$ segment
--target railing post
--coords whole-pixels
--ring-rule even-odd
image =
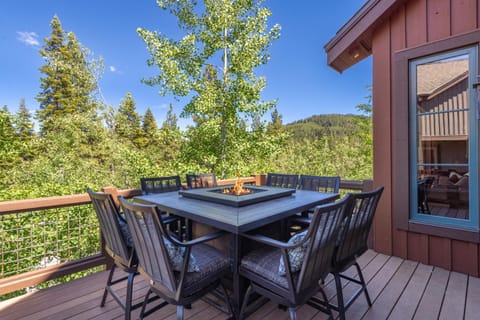
[[[255,185],[260,186],[260,185],[264,185],[266,184],[266,180],[267,176],[266,174],[255,174],[251,176],[255,178]]]
[[[117,187],[113,186],[107,186],[101,188],[102,192],[106,193],[111,194],[116,206],[119,207],[120,207],[120,203],[118,199],[118,191]]]
[[[371,191],[373,190],[373,180],[371,179],[365,179],[367,180],[363,180],[363,183],[362,192]]]

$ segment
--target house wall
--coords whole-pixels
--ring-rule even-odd
[[[399,89],[394,80],[399,76],[408,82],[408,70],[396,70],[395,65],[395,52],[475,30],[479,27],[480,7],[480,0],[464,0],[460,1],[442,0],[409,0],[381,24],[375,27],[372,38],[373,71],[374,141],[374,177],[375,185],[384,185],[386,188],[378,208],[373,228],[374,232],[374,248],[380,252],[418,261],[456,271],[478,276],[480,272],[479,253],[479,245],[476,243],[411,231],[394,218],[399,214],[408,216],[409,191],[408,152],[405,152],[405,147],[408,143],[408,96],[394,102],[395,91]]]

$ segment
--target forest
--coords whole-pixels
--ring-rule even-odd
[[[42,76],[39,80],[38,106],[26,106],[24,98],[19,98],[19,106],[4,106],[0,111],[0,186],[3,190],[0,200],[9,200],[82,193],[89,187],[95,190],[110,184],[119,188],[138,187],[141,177],[210,172],[216,173],[220,178],[233,178],[239,172],[243,176],[258,173],[277,172],[320,175],[338,175],[345,179],[364,179],[372,176],[372,141],[370,100],[356,107],[362,115],[314,115],[309,118],[285,125],[273,102],[259,102],[263,81],[257,82],[248,69],[245,76],[235,72],[237,84],[231,84],[233,76],[226,73],[220,76],[208,62],[196,74],[189,89],[196,88],[196,95],[180,115],[176,115],[171,105],[162,123],[157,123],[149,107],[143,115],[138,113],[134,97],[127,91],[119,106],[106,106],[98,96],[98,75],[103,67],[101,58],[94,58],[87,48],[80,43],[73,32],[64,32],[59,18],[55,16],[51,22],[51,34],[39,52],[45,62],[40,69]],[[193,118],[193,124],[181,130],[177,124],[178,116]],[[149,49],[156,40],[149,37],[146,30],[137,30],[144,39]],[[160,69],[160,77],[167,75],[161,63],[153,59],[151,63]],[[147,80],[149,86],[159,82],[168,84],[168,78]],[[274,41],[276,30],[271,30],[265,41]],[[230,89],[221,83],[224,77],[229,79]],[[225,112],[219,111],[218,104],[225,104]],[[264,62],[257,62],[252,62],[252,68]],[[236,60],[232,56],[229,61],[234,64]],[[171,93],[179,89],[170,87]],[[16,107],[16,113],[8,110]]]

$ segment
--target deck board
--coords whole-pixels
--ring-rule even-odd
[[[416,320],[432,319],[436,319],[439,315],[447,285],[448,282],[449,272],[444,269],[438,268],[434,268],[432,274],[422,297],[418,306],[417,312],[415,313],[414,318]]]
[[[473,277],[469,277],[467,293],[467,298],[465,312],[465,320],[469,320],[478,319],[480,312],[480,279]]]
[[[434,267],[422,264],[418,264],[415,271],[402,294],[391,313],[390,312],[389,320],[397,320],[410,319],[414,316],[418,302],[421,298],[429,280],[433,268]]]
[[[364,273],[365,279],[369,293],[372,303],[375,301],[385,286],[390,280],[393,276],[401,264],[403,260],[397,257],[388,257],[387,261],[382,268],[373,274],[372,275]],[[364,296],[360,295],[354,304],[347,310],[346,314],[346,318],[351,319],[362,319],[364,315],[368,310],[368,305],[366,300]],[[352,292],[345,294],[347,297],[352,295]],[[358,287],[356,284],[355,291]]]
[[[363,271],[373,304],[372,308],[368,308],[365,298],[362,294],[347,312],[347,319],[375,320],[418,319],[477,319],[480,312],[480,279],[455,272],[449,272],[444,269],[380,254],[370,250],[357,260]],[[60,319],[79,320],[91,319],[100,320],[123,319],[123,312],[110,296],[102,309],[99,305],[108,273],[100,272],[90,276],[6,301],[0,302],[0,319],[39,320],[45,319],[54,320]],[[225,314],[203,301],[193,303],[192,308],[185,310],[185,319],[206,320],[223,320],[229,318]],[[288,313],[271,302],[267,302],[252,314],[248,319],[258,320],[262,319],[285,320],[289,318]],[[325,314],[305,304],[297,309],[297,319],[323,320],[328,318]],[[171,320],[176,319],[176,306],[168,305],[149,317],[150,319]],[[140,276],[135,278],[134,293],[135,302],[141,301],[149,287]],[[325,288],[331,302],[337,301],[333,277],[329,276],[325,281]],[[345,280],[344,285],[345,295],[351,294],[357,286]],[[137,319],[140,311],[138,308],[132,312],[132,319]],[[125,284],[117,284],[119,292],[124,292]],[[355,275],[354,269],[347,271],[351,275]]]
[[[468,277],[467,275],[455,272],[451,272],[450,275],[439,319],[443,320],[452,319],[463,319],[464,316],[466,293]]]
[[[376,300],[374,305],[368,309],[363,319],[385,319],[388,317],[409,281],[416,268],[417,263],[410,261],[403,261],[395,273]]]

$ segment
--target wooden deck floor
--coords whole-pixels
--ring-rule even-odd
[[[363,296],[359,297],[348,311],[346,319],[479,319],[480,311],[480,279],[411,261],[376,253],[370,250],[361,257],[359,261],[364,273],[372,300],[374,305],[369,309]],[[112,299],[107,299],[106,307],[100,308],[99,304],[106,279],[108,273],[102,272],[94,275],[0,303],[0,319],[30,319],[34,320],[47,319],[122,319],[122,311]],[[192,309],[186,311],[186,319],[200,319],[216,320],[224,319],[228,317],[202,300],[193,304]],[[256,311],[249,319],[288,319],[288,313],[280,309],[274,304],[269,302]],[[302,306],[297,313],[298,319],[327,319],[326,315],[309,306]],[[175,307],[169,305],[147,318],[154,319],[175,319]],[[135,297],[139,302],[147,289],[147,284],[138,276],[135,285]],[[334,285],[329,277],[326,282],[326,290],[331,300],[335,298]],[[345,296],[353,289],[353,284],[345,283]],[[133,319],[138,318],[138,309],[133,314]]]

